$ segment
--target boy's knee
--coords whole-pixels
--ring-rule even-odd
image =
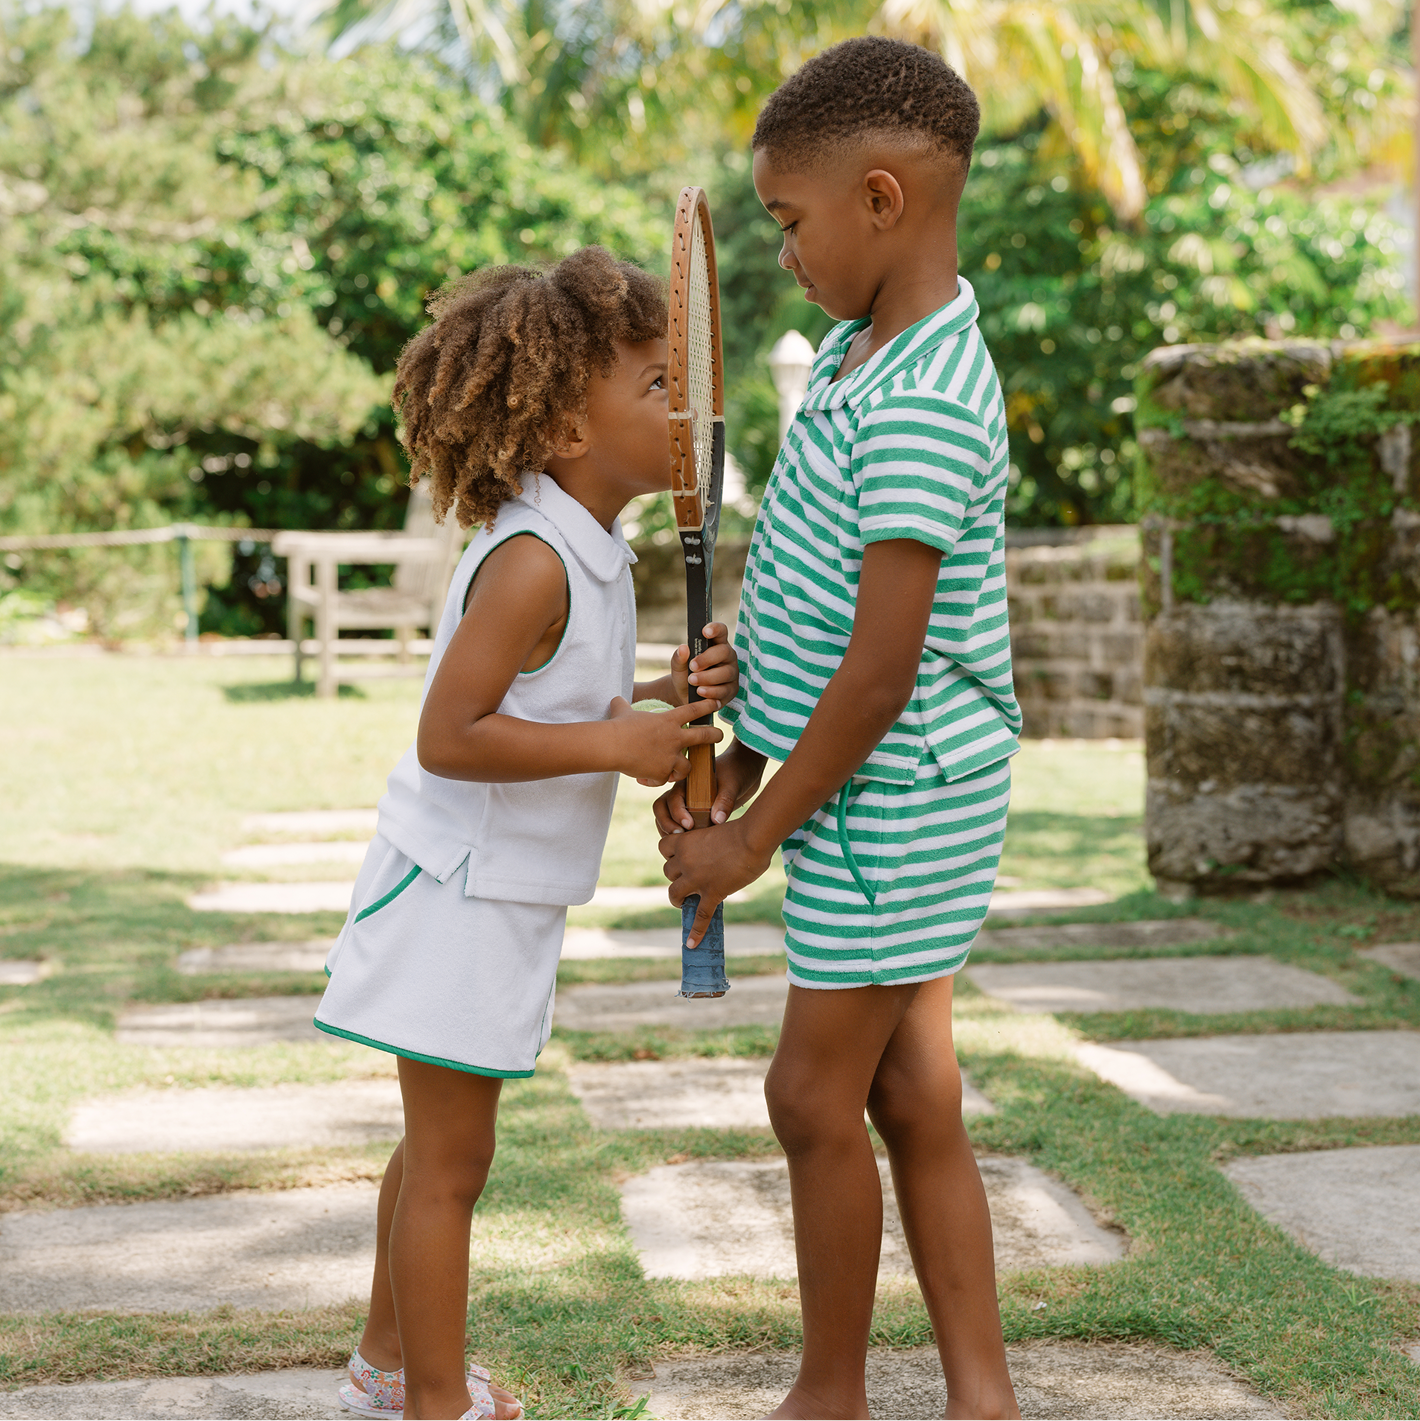
[[[845,1111],[831,1092],[827,1091],[809,1073],[775,1067],[768,1074],[765,1085],[765,1096],[772,1128],[782,1147],[791,1155],[825,1143],[846,1132],[861,1133],[862,1110],[860,1101],[856,1110]]]
[[[953,1061],[950,1067],[922,1074],[894,1069],[886,1065],[880,1068],[869,1093],[868,1114],[875,1128],[886,1143],[909,1136],[919,1136],[925,1131],[954,1130],[961,1122],[962,1086],[960,1074]]]

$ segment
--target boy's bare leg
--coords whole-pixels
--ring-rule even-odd
[[[442,1421],[462,1417],[472,1404],[465,1378],[469,1243],[473,1207],[482,1192],[493,1157],[501,1080],[400,1058],[399,1071],[405,1118],[401,1181],[389,1237],[389,1271],[406,1381],[405,1417]]]
[[[863,1114],[879,1060],[917,989],[911,986],[815,990],[790,986],[781,1038],[765,1084],[772,1125],[788,1159],[805,1345],[798,1379],[773,1417],[867,1417],[865,1361],[881,1243],[882,1202],[880,1178]]]
[[[935,1334],[948,1390],[947,1417],[1012,1418],[1019,1416],[1007,1366],[1000,1324],[990,1215],[980,1175],[961,1116],[961,1078],[952,1038],[952,977],[922,983],[884,1050],[869,1096],[868,1113],[888,1150],[904,1231]]]

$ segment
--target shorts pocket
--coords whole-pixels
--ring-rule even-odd
[[[375,914],[398,898],[420,875],[422,870],[416,863],[396,885],[355,914],[354,922],[358,923]]]
[[[854,852],[846,822],[849,805],[849,790],[854,781],[850,779],[840,788],[836,814],[836,827],[838,842],[843,858],[857,885],[870,907],[876,906],[876,891],[863,874]]]

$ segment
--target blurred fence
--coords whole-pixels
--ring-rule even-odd
[[[194,541],[269,542],[279,530],[180,523],[161,527],[112,531],[20,536],[0,536],[0,552],[46,551],[82,548],[134,546],[176,542],[179,546],[183,608],[185,616],[185,640],[197,642],[199,611],[192,545]]]

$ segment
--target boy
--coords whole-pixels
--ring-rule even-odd
[[[723,714],[737,735],[719,759],[715,829],[694,833],[679,789],[656,805],[673,902],[699,892],[698,938],[716,903],[760,875],[781,843],[789,884],[784,910],[790,986],[781,1040],[765,1085],[772,1122],[789,1162],[804,1329],[802,1369],[776,1417],[866,1417],[865,1361],[881,1238],[882,1198],[864,1108],[887,1146],[903,1223],[948,1382],[948,1416],[1017,1417],[1000,1331],[989,1210],[960,1112],[961,1084],[951,1033],[952,983],[986,914],[1000,854],[1020,713],[1012,690],[1006,610],[1003,518],[1009,453],[1001,387],[976,325],[973,292],[956,271],[956,216],[980,119],[974,94],[935,53],[876,36],[848,41],[817,55],[768,99],[753,136],[755,189],[785,235],[780,260],[812,300],[841,322],[824,341],[763,501],[744,583],[739,635],[741,694]],[[738,821],[727,815],[757,794],[766,756],[785,764]]]

